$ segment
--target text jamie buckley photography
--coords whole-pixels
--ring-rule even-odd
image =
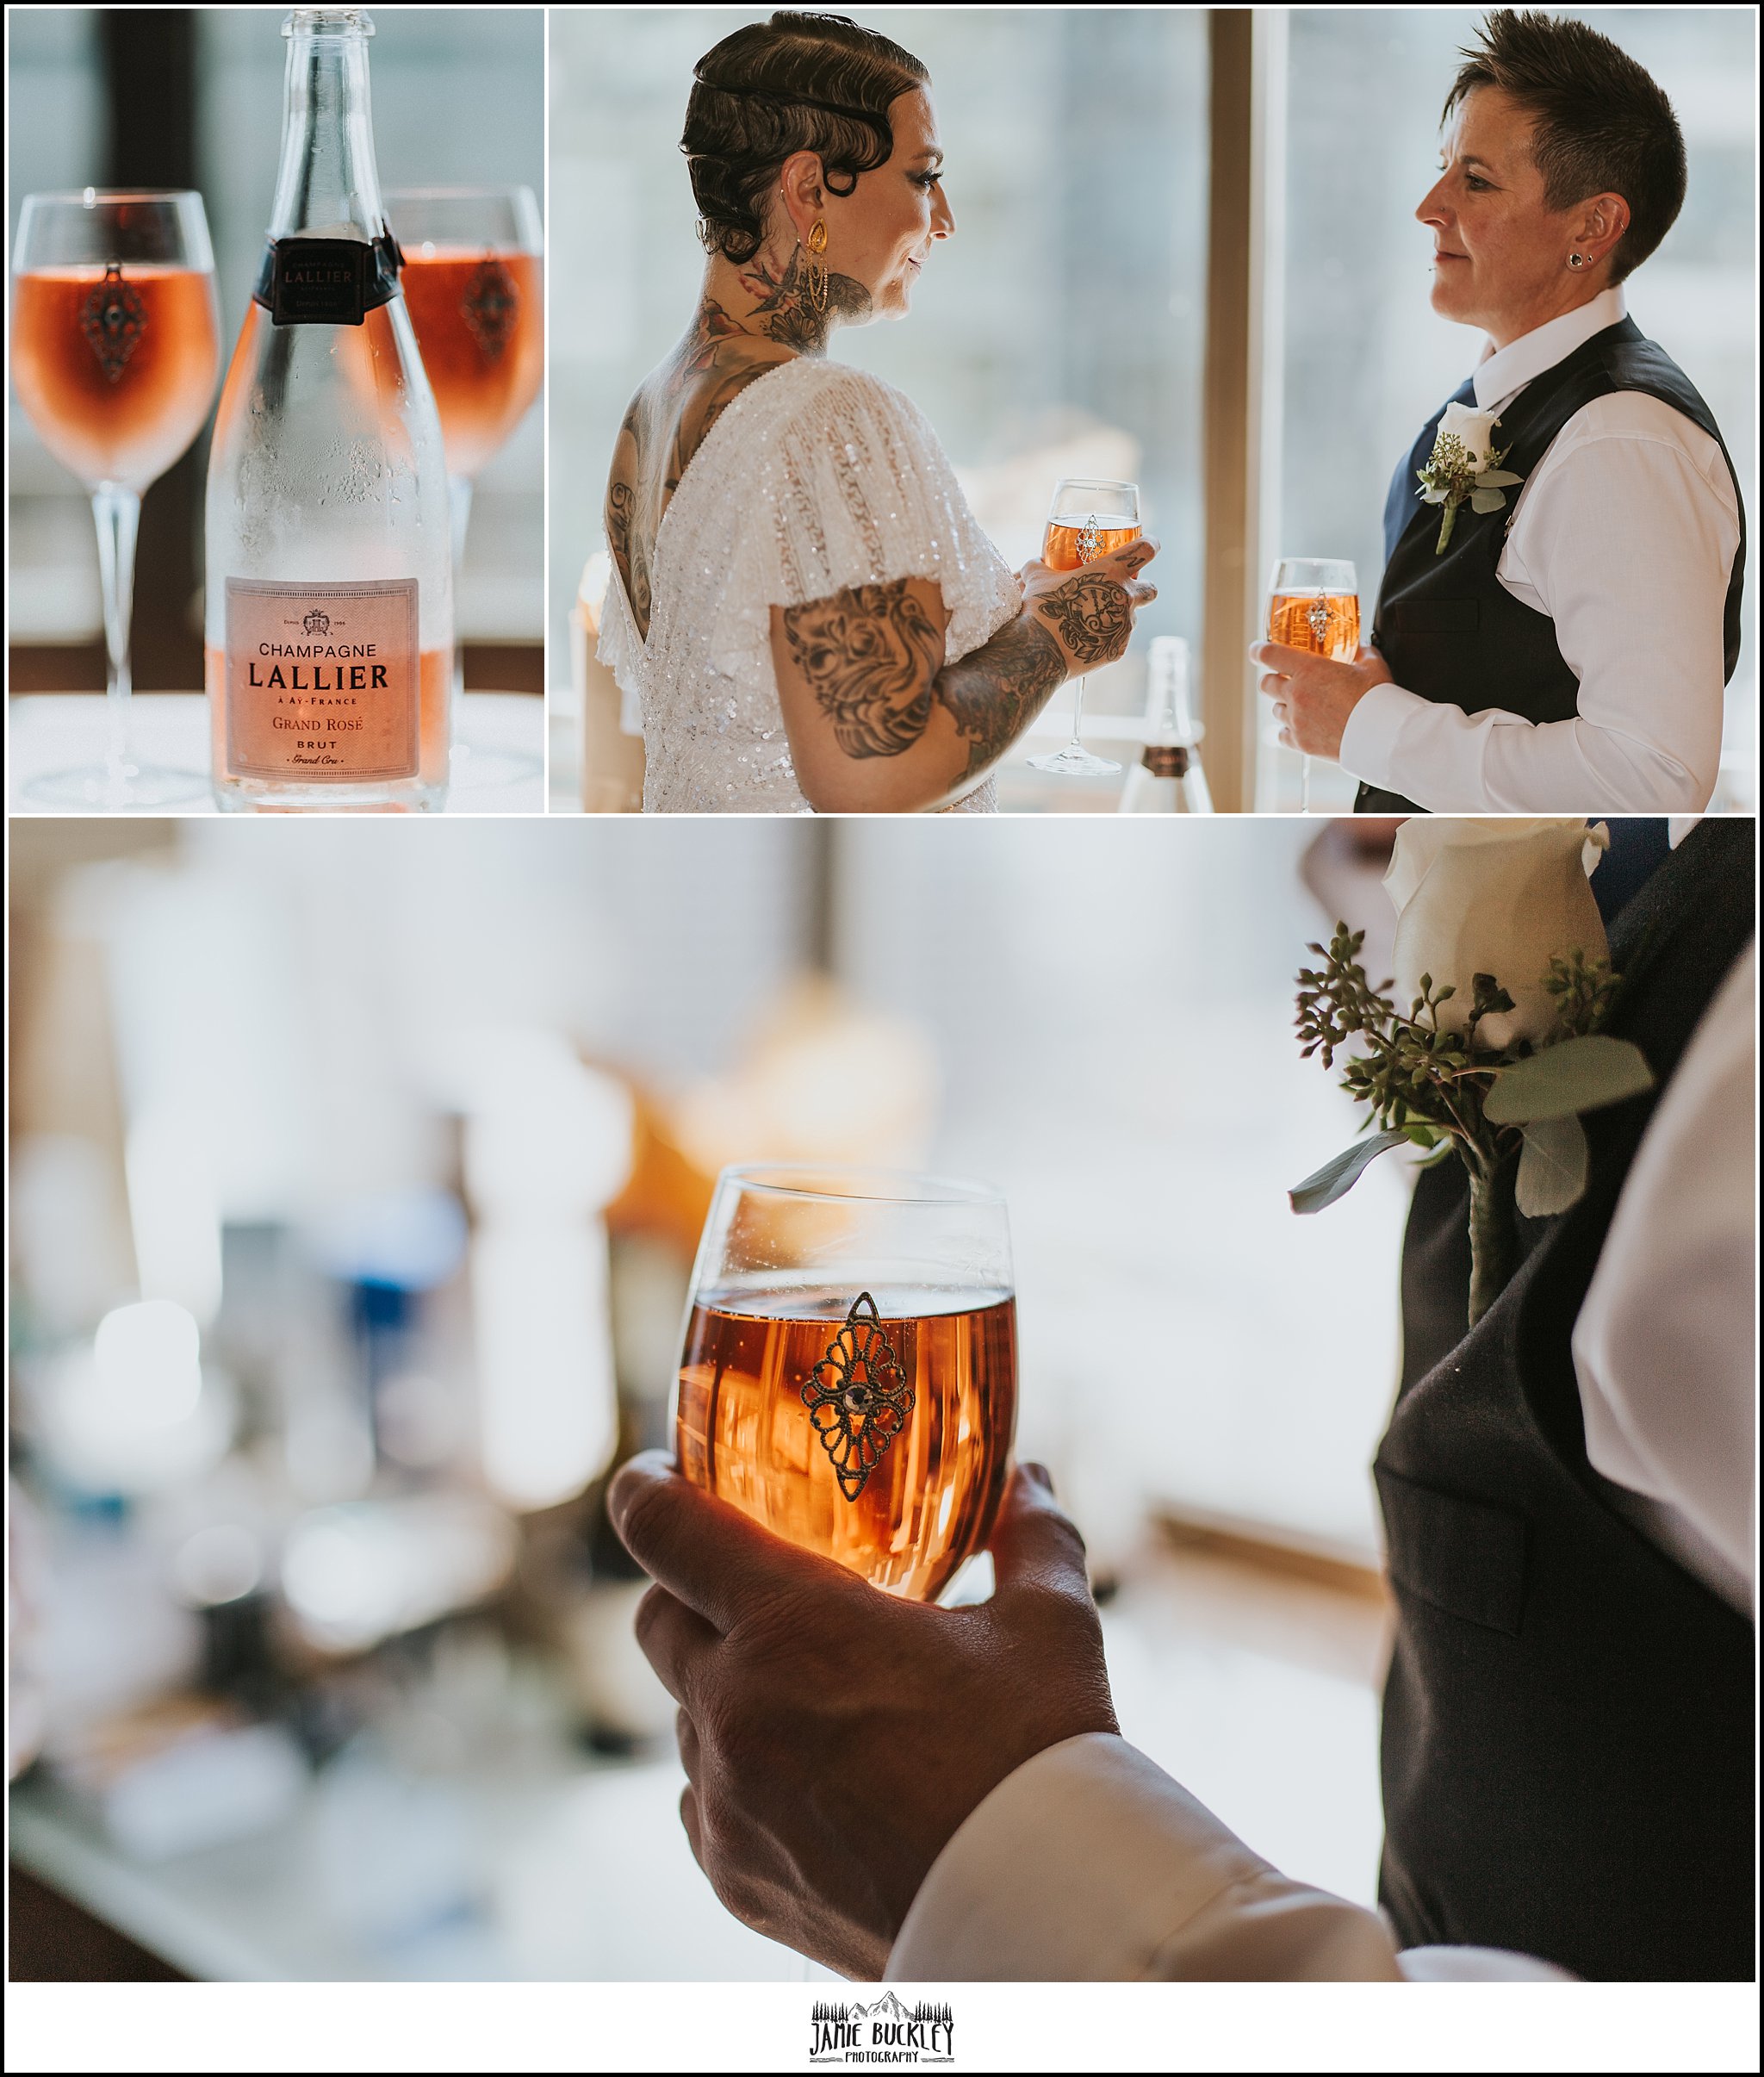
[[[810,2059],[812,2063],[942,2065],[953,2064],[953,2013],[950,2004],[917,2001],[910,2008],[890,1990],[872,2004],[817,2001],[811,2014],[812,2044]]]

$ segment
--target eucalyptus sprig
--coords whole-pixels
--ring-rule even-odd
[[[1457,435],[1441,432],[1427,463],[1417,471],[1422,501],[1444,507],[1435,553],[1443,555],[1453,532],[1457,510],[1468,500],[1475,513],[1491,512],[1505,507],[1505,488],[1524,481],[1521,476],[1501,467],[1510,449],[1489,450],[1487,461],[1481,463]]]
[[[1506,1283],[1513,1260],[1515,1209],[1532,1217],[1563,1211],[1578,1200],[1587,1184],[1587,1146],[1579,1114],[1643,1092],[1655,1079],[1637,1046],[1602,1033],[1621,986],[1606,957],[1578,951],[1552,958],[1540,984],[1555,1006],[1555,1023],[1541,1040],[1496,1045],[1488,1036],[1488,1020],[1513,1012],[1514,998],[1493,973],[1475,973],[1467,1015],[1442,1021],[1441,1010],[1459,991],[1422,973],[1407,1016],[1390,1000],[1388,979],[1372,987],[1359,959],[1364,936],[1338,922],[1329,944],[1307,947],[1323,964],[1299,971],[1296,1025],[1303,1057],[1320,1055],[1327,1068],[1342,1054],[1341,1085],[1368,1110],[1364,1137],[1289,1193],[1294,1211],[1314,1214],[1345,1194],[1371,1161],[1398,1144],[1453,1147],[1469,1172],[1473,1265],[1469,1320],[1474,1325]]]

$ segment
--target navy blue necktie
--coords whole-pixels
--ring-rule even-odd
[[[1665,818],[1612,818],[1608,822],[1610,843],[1592,875],[1590,885],[1602,919],[1608,928],[1619,912],[1670,855],[1669,825]]]
[[[1473,377],[1463,383],[1432,417],[1422,430],[1407,459],[1398,466],[1388,494],[1383,522],[1385,560],[1387,566],[1393,557],[1397,543],[1414,516],[1419,494],[1418,473],[1431,456],[1437,432],[1448,404],[1473,405],[1476,402]]]

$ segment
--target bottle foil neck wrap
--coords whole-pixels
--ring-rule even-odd
[[[361,325],[367,313],[399,295],[403,256],[389,229],[383,228],[373,240],[296,236],[269,239],[253,289],[253,300],[269,310],[276,326],[308,323]]]

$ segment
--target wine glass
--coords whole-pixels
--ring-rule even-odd
[[[1055,572],[1076,569],[1140,538],[1139,491],[1135,484],[1109,480],[1069,478],[1058,482],[1050,507],[1042,561]],[[1061,750],[1028,758],[1028,764],[1036,769],[1066,775],[1094,776],[1121,771],[1121,764],[1085,751],[1079,738],[1085,679],[1081,674],[1074,681],[1072,731],[1069,743]]]
[[[25,785],[26,798],[54,807],[102,810],[169,806],[207,794],[207,774],[145,765],[133,752],[129,719],[132,617],[136,542],[142,492],[183,457],[202,426],[213,400],[220,361],[211,245],[201,196],[190,191],[86,190],[77,193],[28,195],[23,201],[14,255],[11,358],[16,392],[47,449],[79,479],[90,494],[96,528],[107,653],[107,735],[104,762],[47,774]]]
[[[384,196],[389,224],[402,252],[404,297],[440,417],[450,482],[456,617],[475,478],[514,431],[538,394],[543,374],[543,236],[537,205],[530,188],[435,188],[389,190]],[[459,776],[482,786],[532,775],[539,760],[473,743],[463,727],[463,644],[456,638],[453,756],[469,768]]]
[[[989,1536],[1005,1486],[1016,1409],[1016,1320],[1008,1221],[1003,1198],[987,1187],[861,1167],[727,1167],[719,1177],[694,1267],[675,1401],[676,1448],[683,1474],[784,1538],[837,1560],[878,1587],[910,1599],[935,1599]]]
[[[1349,662],[1359,651],[1360,623],[1357,575],[1351,561],[1285,558],[1277,561],[1270,583],[1269,641]],[[1301,752],[1301,813],[1310,813],[1311,757]]]

